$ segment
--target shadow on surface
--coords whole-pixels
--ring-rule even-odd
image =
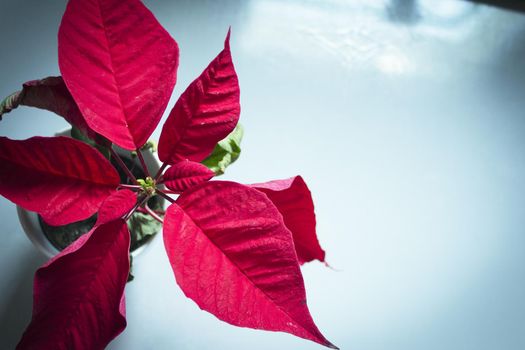
[[[525,4],[523,1],[517,0],[469,0],[467,1],[478,3],[480,3],[509,10],[519,12],[525,12]]]
[[[0,306],[0,338],[2,341],[0,348],[5,349],[14,349],[31,318],[32,306],[32,295],[33,277],[35,270],[46,260],[34,249],[30,249],[17,256],[18,261],[11,261],[11,268],[17,271],[12,271],[13,278],[9,282],[10,287],[3,290],[4,293],[10,293],[10,295],[2,297],[4,304]]]
[[[407,25],[411,25],[417,23],[421,17],[419,11],[418,4],[416,0],[391,0],[390,4],[386,5],[387,15],[388,19],[393,22],[403,23]]]

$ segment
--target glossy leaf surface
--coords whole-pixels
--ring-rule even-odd
[[[281,215],[269,199],[259,191],[236,183],[215,181],[202,184],[183,193],[167,210],[164,227],[164,242],[177,282],[187,296],[195,301],[201,309],[211,312],[220,319],[234,325],[266,330],[287,332],[329,347],[335,347],[319,332],[308,311],[303,281],[297,260],[291,233],[284,225]]]
[[[216,175],[220,175],[224,174],[226,168],[239,158],[241,151],[240,146],[244,132],[241,124],[237,124],[234,130],[224,139],[219,142],[215,147],[211,155],[201,162],[210,169],[215,172]]]
[[[316,220],[314,210],[314,206],[311,194],[305,182],[300,175],[292,178],[251,185],[258,190],[264,192],[277,208],[282,215],[286,226],[292,232],[296,251],[300,263],[302,264],[316,259],[324,263],[325,255],[324,250],[320,247],[316,233]]]
[[[56,226],[86,219],[96,212],[105,198],[115,190],[120,181],[118,174],[109,161],[93,148],[79,141],[64,137],[35,137],[21,141],[0,137],[0,160],[3,164],[0,168],[0,194],[17,204],[28,210],[38,212],[48,224]]]
[[[170,167],[163,175],[163,179],[166,186],[171,190],[177,192],[182,192],[189,188],[206,181],[210,180],[215,174],[215,173],[204,165],[198,163],[185,160],[177,163]]]
[[[232,61],[229,43],[230,32],[228,32],[224,48],[197,79],[193,81],[180,97],[176,103],[163,127],[159,143],[159,158],[164,162],[173,164],[181,160],[188,159],[192,161],[201,162],[212,152],[216,144],[227,136],[234,128],[237,123],[240,113],[240,106],[239,102],[240,94],[237,76]]]
[[[178,45],[157,21],[151,12],[138,0],[70,0],[59,29],[59,66],[68,88],[91,128],[125,149],[132,150],[139,148],[145,143],[157,125],[166,107],[176,81],[176,74],[178,63]]]
[[[95,225],[103,224],[121,218],[125,215],[130,212],[135,205],[137,201],[137,193],[126,189],[124,189],[115,192],[105,199],[100,208],[98,215],[97,220]]]
[[[126,327],[123,294],[129,270],[129,232],[124,220],[117,220],[94,228],[36,271],[34,283],[33,318],[16,349],[34,349],[49,350],[62,349],[91,350],[102,349]]]
[[[101,141],[100,135],[98,135],[89,127],[68,90],[62,78],[63,77],[49,77],[39,80],[30,81],[23,84],[23,89],[9,96],[0,106],[0,116],[16,108],[21,105],[43,109],[53,112],[62,117],[72,125],[77,128],[88,137],[94,140]]]

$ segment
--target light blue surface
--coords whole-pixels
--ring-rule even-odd
[[[319,238],[335,271],[313,262],[303,268],[311,312],[318,326],[332,342],[347,350],[523,350],[525,345],[525,15],[454,0],[416,1],[220,1],[184,2],[150,0],[145,2],[179,43],[181,52],[178,84],[171,103],[220,50],[228,26],[232,25],[232,50],[242,90],[243,155],[223,178],[250,183],[302,174],[312,190],[316,204]],[[173,278],[160,238],[135,262],[135,280],[127,286],[128,329],[109,347],[115,349],[321,349],[318,345],[288,335],[237,328],[218,321],[184,297]],[[0,96],[6,96],[28,80],[57,74],[56,33],[65,2],[3,0],[0,4],[0,24],[2,43]],[[21,230],[12,204],[0,198],[1,235],[0,256],[0,348],[13,348],[31,316],[31,275],[42,261]],[[0,135],[15,138],[52,134],[66,125],[58,118],[42,111],[19,109],[0,122]]]

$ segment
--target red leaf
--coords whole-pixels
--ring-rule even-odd
[[[96,212],[105,198],[113,192],[120,182],[119,175],[113,167],[100,153],[90,146],[79,141],[63,137],[35,137],[22,141],[12,140],[0,136],[0,160],[3,164],[0,168],[0,194],[28,210],[38,212],[48,224],[56,226],[86,219]]]
[[[135,205],[137,201],[137,195],[135,192],[125,189],[113,193],[113,194],[106,198],[102,204],[98,213],[96,225],[104,224],[117,219],[121,218],[125,215],[130,212]]]
[[[178,45],[157,21],[151,12],[138,0],[69,0],[59,31],[59,65],[66,84],[90,127],[125,149],[134,150],[143,145],[156,127],[167,105],[176,81],[176,74],[178,63]]]
[[[118,220],[98,226],[83,236],[39,269],[35,273],[34,288],[33,315],[30,323],[16,349],[70,349],[83,350],[102,349],[125,328],[126,325],[123,294],[129,271],[129,254],[130,236],[125,221]]]
[[[233,64],[229,44],[230,31],[228,33],[223,50],[210,64],[197,79],[193,81],[180,97],[176,103],[163,127],[159,142],[159,158],[164,162],[173,164],[186,158],[193,161],[199,162],[206,158],[213,150],[216,144],[227,136],[235,127],[238,121],[240,113],[240,107],[239,100],[240,94],[237,76]]]
[[[211,179],[216,174],[211,170],[200,163],[185,160],[177,163],[169,168],[163,175],[163,181],[168,188],[176,192],[182,192],[194,186]]]
[[[319,244],[316,234],[316,222],[312,197],[308,188],[302,177],[297,176],[292,178],[251,185],[250,186],[265,193],[278,209],[282,215],[286,226],[292,233],[297,254],[300,263],[302,264],[316,259],[324,263],[325,253]]]
[[[49,77],[39,80],[30,81],[23,84],[23,89],[15,94],[9,109],[5,112],[7,112],[21,105],[43,109],[53,112],[62,117],[72,125],[77,128],[90,138],[98,141],[102,143],[102,138],[89,127],[68,90],[61,76],[57,77]]]
[[[178,283],[186,295],[197,303],[200,308],[210,312],[222,320],[234,325],[274,331],[282,331],[335,348],[317,329],[307,308],[305,291],[290,232],[284,225],[281,215],[269,199],[261,192],[236,183],[217,181],[202,184],[183,193],[168,209],[165,217],[164,236],[165,247]]]

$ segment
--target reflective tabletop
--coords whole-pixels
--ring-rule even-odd
[[[312,191],[316,207],[318,235],[332,269],[314,261],[302,267],[310,311],[323,334],[342,349],[365,350],[520,350],[525,348],[525,14],[460,0],[319,0],[183,1],[151,0],[144,1],[180,45],[179,79],[169,106],[220,50],[229,25],[232,29],[231,46],[241,88],[241,122],[245,129],[241,157],[222,178],[243,183],[253,183],[302,175]],[[128,327],[108,348],[115,349],[321,349],[318,345],[289,335],[233,327],[202,311],[181,292],[174,279],[160,236],[134,261],[135,280],[126,286]],[[0,33],[2,39],[0,96],[5,97],[26,81],[58,74],[56,32],[67,1],[3,0],[0,4]],[[33,271],[45,261],[24,235],[13,204],[0,197],[1,242],[0,247],[0,349],[13,349],[31,317]],[[18,139],[39,135],[50,136],[67,126],[64,121],[46,112],[21,107],[0,121],[0,135]]]

